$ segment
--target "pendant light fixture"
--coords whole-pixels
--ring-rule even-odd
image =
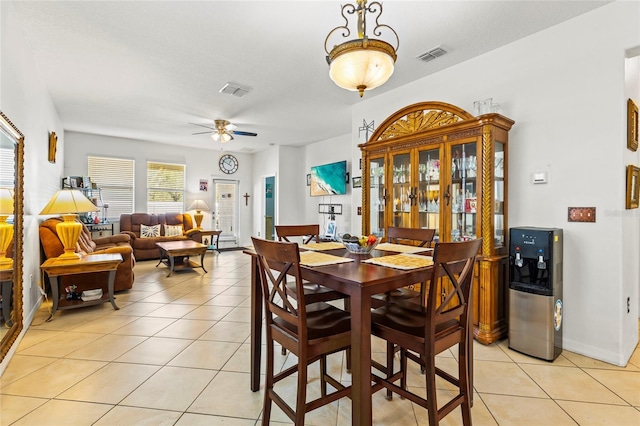
[[[358,91],[361,98],[366,90],[370,90],[380,86],[387,82],[394,70],[394,65],[397,57],[396,53],[399,45],[399,38],[394,29],[387,25],[377,23],[382,13],[382,4],[376,1],[367,5],[367,0],[357,0],[356,4],[346,4],[340,9],[346,25],[336,27],[326,36],[325,43],[326,59],[330,69],[329,76],[339,87],[353,91]],[[352,31],[348,28],[349,22],[347,15],[357,15],[357,39],[352,39],[336,45],[329,51],[328,47],[331,38],[340,30],[342,38],[348,38]],[[369,38],[367,34],[366,17],[368,13],[375,15],[375,26],[372,32],[373,36],[380,37],[383,33],[383,28],[385,33],[391,33],[395,39],[395,47],[383,40]]]

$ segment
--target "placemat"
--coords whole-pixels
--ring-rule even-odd
[[[406,245],[390,243],[382,243],[375,247],[377,250],[381,250],[397,252],[402,253],[416,253],[428,251],[433,249],[426,247],[421,247]]]
[[[364,263],[368,263],[405,270],[416,269],[426,267],[432,265],[433,263],[432,257],[422,255],[410,254],[400,254],[396,255],[386,256],[368,259],[363,261]]]
[[[318,243],[312,243],[299,245],[299,247],[307,250],[320,251],[339,249],[343,249],[346,247],[342,243],[336,242],[320,242]]]
[[[300,252],[300,264],[311,267],[322,266],[337,264],[349,262],[353,262],[355,260],[351,258],[345,258],[323,253],[312,251],[308,251],[304,252]]]

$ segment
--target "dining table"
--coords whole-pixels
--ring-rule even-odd
[[[428,281],[432,270],[431,266],[408,269],[401,269],[370,263],[370,259],[400,254],[398,252],[374,249],[370,254],[352,254],[344,248],[335,248],[321,252],[344,259],[344,263],[328,264],[321,266],[311,266],[301,263],[301,273],[304,280],[322,285],[349,296],[350,300],[351,327],[352,425],[372,425],[371,354],[371,295],[387,292],[405,286]],[[256,252],[251,247],[243,251],[251,257],[251,391],[258,391],[260,387],[260,367],[262,336],[262,319],[263,309],[262,290]],[[309,245],[301,245],[301,258],[303,253]],[[421,251],[420,255],[432,253],[428,250]]]

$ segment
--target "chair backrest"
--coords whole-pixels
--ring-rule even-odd
[[[307,225],[277,225],[275,226],[279,241],[290,242],[289,237],[303,237],[303,244],[307,244],[315,238],[315,242],[319,242],[319,224],[311,224]]]
[[[287,323],[289,327],[285,326],[291,334],[297,334],[299,341],[306,341],[306,316],[303,285],[301,275],[299,249],[297,243],[264,240],[252,237],[253,244],[258,258],[258,263],[263,293],[263,298],[266,315],[266,327],[271,327],[275,321],[282,325],[275,317]],[[294,299],[291,291],[287,289],[287,274],[295,279],[297,294]]]
[[[398,244],[400,244],[404,241],[410,241],[420,247],[429,247],[435,235],[435,229],[414,228],[392,227],[388,227],[387,232],[388,242]]]
[[[471,303],[469,299],[473,281],[474,267],[483,239],[478,239],[462,242],[436,243],[433,258],[434,262],[432,276],[426,303],[427,311],[432,319],[426,323],[432,328],[431,333],[435,332],[437,325],[452,321],[456,321],[465,326],[468,325],[468,314]],[[433,284],[440,279],[448,278],[447,283],[439,286]]]

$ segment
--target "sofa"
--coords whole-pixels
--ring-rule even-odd
[[[190,239],[199,242],[201,241],[200,229],[194,228],[192,217],[188,214],[178,213],[150,214],[146,213],[134,213],[120,215],[120,233],[127,235],[130,237],[134,255],[137,260],[160,259],[160,252],[156,245],[157,242],[176,241]],[[152,227],[159,224],[159,236],[145,236],[140,234],[144,224],[145,227]],[[167,225],[172,226],[181,225],[182,231],[180,235],[176,235],[166,236],[168,230]]]
[[[123,262],[117,267],[114,285],[114,291],[121,291],[133,288],[135,259],[128,235],[120,234],[94,239],[84,223],[75,251],[84,255],[101,254],[122,254]],[[39,234],[44,260],[60,256],[64,251],[64,247],[57,233],[56,225],[63,221],[61,217],[47,219],[39,225]],[[105,294],[107,290],[107,272],[100,272],[61,277],[61,289],[72,284],[78,286],[78,291],[102,288]]]

